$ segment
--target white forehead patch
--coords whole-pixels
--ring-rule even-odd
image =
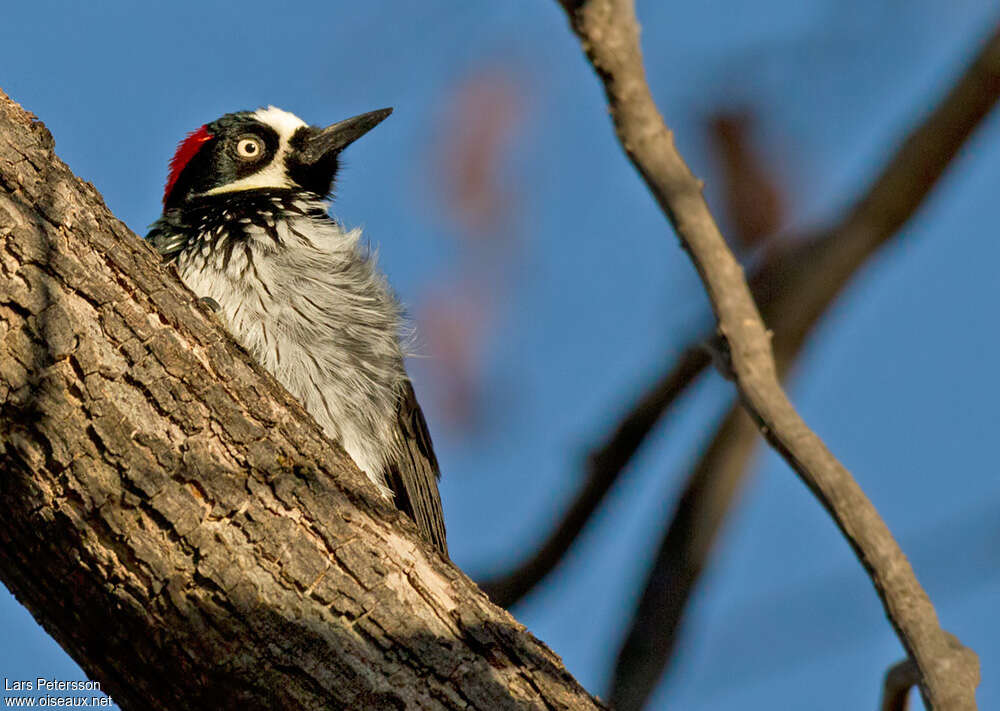
[[[273,128],[280,135],[282,144],[284,144],[290,139],[297,129],[307,125],[303,120],[291,113],[274,106],[269,106],[266,108],[261,108],[254,112],[253,116],[259,121]]]
[[[287,174],[285,160],[289,147],[289,142],[296,131],[307,125],[303,120],[291,113],[273,106],[256,110],[252,115],[255,119],[275,130],[279,137],[279,145],[275,155],[267,165],[255,173],[246,177],[207,191],[203,194],[208,195],[268,188],[285,189],[293,187],[293,183]]]

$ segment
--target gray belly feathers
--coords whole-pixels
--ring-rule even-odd
[[[399,509],[410,516],[428,539],[447,556],[444,524],[436,481],[440,474],[427,428],[404,367],[404,356],[400,345],[401,309],[383,275],[376,268],[374,258],[359,244],[360,230],[346,231],[326,215],[324,203],[296,204],[296,214],[254,220],[243,218],[238,224],[206,225],[183,231],[166,216],[156,223],[148,237],[165,257],[174,259],[182,281],[199,297],[212,299],[218,306],[217,315],[236,339],[299,400],[330,437],[340,443],[356,464]]]
[[[247,226],[245,243],[227,250],[225,244],[204,252],[191,250],[181,253],[176,264],[183,282],[199,296],[212,298],[220,305],[219,316],[237,340],[294,395],[333,439],[338,440],[362,470],[385,491],[385,468],[393,453],[390,449],[400,388],[406,377],[397,336],[401,320],[398,306],[370,259],[358,250],[359,231],[343,232],[336,223],[326,222],[318,234],[316,222],[299,230],[290,220],[279,220],[275,226],[280,241],[277,245],[264,227]]]

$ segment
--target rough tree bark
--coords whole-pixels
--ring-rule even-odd
[[[834,519],[869,574],[898,637],[918,670],[921,691],[929,708],[968,711],[976,707],[975,690],[979,680],[978,658],[941,628],[935,610],[883,520],[849,473],[799,416],[782,389],[770,339],[741,268],[727,246],[703,198],[701,182],[694,177],[680,155],[650,93],[642,61],[634,0],[560,0],[587,56],[601,80],[619,141],[665,214],[700,275],[717,320],[717,333],[726,345],[727,373],[735,381],[740,399],[769,443],[801,477]]]
[[[0,577],[54,637],[124,709],[380,709],[601,709],[566,672],[557,656],[484,596],[469,579],[423,543],[411,522],[380,500],[367,480],[289,396],[235,345],[153,251],[108,212],[95,188],[76,179],[57,157],[50,133],[0,91],[0,507]]]

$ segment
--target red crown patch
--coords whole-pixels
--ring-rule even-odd
[[[190,161],[198,152],[205,143],[214,137],[204,125],[198,129],[190,133],[179,143],[176,151],[169,164],[169,173],[164,192],[163,201],[165,205],[174,186],[183,170]]]

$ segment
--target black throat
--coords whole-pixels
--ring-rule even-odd
[[[247,242],[251,230],[265,233],[279,247],[282,242],[276,225],[283,218],[307,217],[318,219],[330,219],[319,195],[309,192],[286,189],[258,189],[198,196],[165,210],[161,218],[154,223],[146,237],[167,260],[174,261],[186,250],[213,250],[220,245],[230,253],[236,247]]]

